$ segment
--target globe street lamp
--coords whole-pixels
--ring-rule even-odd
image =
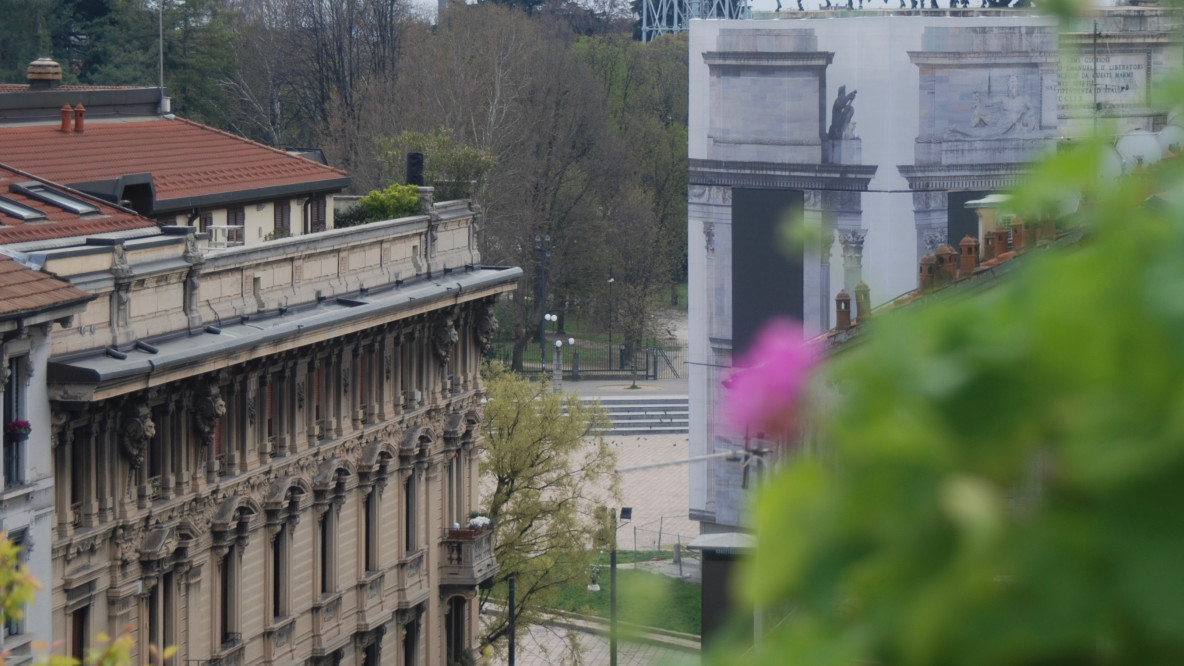
[[[554,344],[555,349],[554,353],[553,372],[553,379],[554,391],[558,392],[562,390],[562,352],[563,340],[556,340]],[[574,345],[574,338],[568,338],[567,345]]]
[[[557,322],[558,318],[556,314],[545,313],[542,321],[540,325],[539,344],[540,342],[540,356],[541,372],[546,373],[546,347],[545,326],[547,322]]]

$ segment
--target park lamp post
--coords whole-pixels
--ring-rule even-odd
[[[616,278],[610,277],[607,280],[609,296],[609,317],[608,326],[609,348],[609,354],[608,365],[610,372],[612,368],[612,358],[613,342],[612,329],[614,309],[614,303],[612,295],[612,288]]]
[[[565,342],[560,339],[555,341],[554,345],[555,349],[554,353],[553,370],[553,389],[556,393],[562,391],[562,348]],[[567,345],[574,345],[574,338],[568,338]]]
[[[632,507],[620,507],[620,522],[618,522],[616,511],[612,514],[613,520],[612,546],[610,560],[610,666],[617,666],[618,654],[617,607],[617,530],[631,520],[632,512]]]
[[[540,364],[541,374],[545,374],[546,370],[546,358],[547,352],[546,347],[547,343],[546,340],[545,327],[548,322],[557,322],[558,316],[551,313],[544,313],[540,328],[539,338],[540,350]]]
[[[546,265],[552,249],[551,240],[549,235],[542,236],[534,235],[534,251],[539,253],[540,259],[539,304],[540,310],[546,311]],[[539,321],[538,336],[538,341],[540,345],[541,365],[542,370],[545,371],[545,348],[546,344],[545,333],[545,317]]]

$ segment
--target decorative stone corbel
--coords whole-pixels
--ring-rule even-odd
[[[132,403],[125,408],[122,415],[122,420],[119,430],[119,438],[121,451],[128,460],[133,470],[139,469],[143,464],[149,442],[156,432],[155,425],[152,420],[150,410],[145,403]]]
[[[479,306],[477,319],[474,329],[474,336],[482,354],[487,353],[491,347],[492,341],[499,327],[499,323],[495,315],[493,302],[491,300]]]
[[[222,397],[218,384],[212,381],[208,381],[200,384],[195,396],[194,405],[194,426],[201,439],[203,449],[212,447],[218,421],[226,412],[226,403]]]
[[[451,310],[445,310],[436,324],[433,330],[432,340],[434,353],[441,367],[448,365],[453,350],[458,340],[458,334],[454,324],[456,313]]]

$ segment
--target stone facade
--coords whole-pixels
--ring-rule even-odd
[[[459,529],[475,506],[482,394],[479,359],[495,325],[490,307],[497,295],[513,288],[520,270],[481,268],[474,237],[478,216],[464,201],[435,206],[427,195],[424,215],[220,251],[200,249],[191,227],[165,227],[163,235],[46,251],[45,268],[98,296],[68,329],[55,332],[48,379],[56,489],[52,551],[53,636],[71,653],[130,623],[137,642],[137,663],[148,663],[147,645],[180,645],[177,663],[242,664],[444,664],[474,645],[477,619],[476,590],[496,573],[490,533]]]
[[[0,315],[0,402],[3,406],[3,463],[0,467],[0,530],[21,547],[21,561],[39,581],[51,581],[52,571],[48,556],[52,542],[54,483],[50,439],[50,419],[44,379],[50,352],[50,334],[55,326],[68,323],[85,305],[75,302],[37,311]],[[49,637],[51,629],[51,601],[47,595],[40,595],[24,608],[24,618],[20,621],[9,621],[0,627],[0,649],[6,653],[5,663],[16,666],[33,662],[32,641]],[[35,425],[27,434],[9,433],[6,426],[17,419]],[[6,284],[5,293],[12,294],[14,289]]]

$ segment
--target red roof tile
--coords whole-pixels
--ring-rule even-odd
[[[196,123],[177,118],[173,120],[157,119],[138,121],[87,121],[84,133],[63,133],[54,125],[0,127],[0,161],[60,183],[81,183],[114,179],[122,175],[150,172],[153,176],[157,202],[287,185],[312,184],[345,178],[345,172]]]
[[[154,222],[133,212],[113,206],[101,200],[4,166],[0,164],[0,196],[45,213],[46,219],[23,221],[0,212],[0,245],[4,245],[34,241],[92,235],[143,228],[151,228],[155,226]],[[82,216],[28,197],[18,192],[9,191],[12,183],[36,181],[98,207],[99,213]]]
[[[69,284],[27,267],[4,255],[0,255],[0,317],[4,318],[24,313],[91,299],[88,293]]]

